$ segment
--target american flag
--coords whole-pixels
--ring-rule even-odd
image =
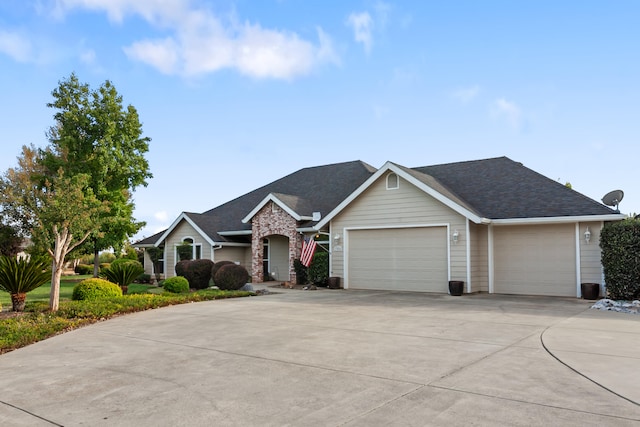
[[[300,260],[305,267],[309,267],[311,263],[317,244],[315,240],[310,238],[304,238]]]

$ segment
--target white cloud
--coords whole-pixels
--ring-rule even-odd
[[[24,63],[32,61],[32,46],[30,41],[27,37],[22,35],[17,32],[13,32],[0,30],[0,53],[3,53],[14,59],[15,61]]]
[[[190,0],[58,0],[54,11],[60,18],[69,11],[78,8],[105,12],[111,21],[122,24],[127,15],[138,15],[155,27],[170,33],[163,38],[139,40],[123,48],[126,55],[131,59],[151,66],[166,74],[177,74],[185,76],[196,76],[228,68],[234,69],[243,74],[257,78],[289,79],[310,73],[314,68],[326,63],[340,63],[330,37],[319,28],[317,32],[318,42],[306,40],[293,32],[263,28],[260,24],[246,22],[240,25],[234,21],[225,22],[208,9],[194,7]]]
[[[480,88],[478,85],[466,88],[461,88],[453,92],[452,96],[463,104],[468,104],[476,98],[480,92]]]
[[[166,222],[169,218],[168,212],[164,211],[157,211],[159,212],[155,212],[154,215],[153,215],[156,220],[160,222]]]
[[[354,13],[350,14],[347,20],[347,24],[353,29],[355,41],[363,44],[366,54],[370,53],[373,45],[373,26],[374,24],[370,14],[367,12],[362,12],[360,13]]]
[[[514,102],[510,102],[503,98],[498,98],[500,99],[495,100],[492,106],[492,113],[494,117],[500,117],[505,118],[514,129],[520,129],[522,125],[523,119],[523,115],[521,109]]]

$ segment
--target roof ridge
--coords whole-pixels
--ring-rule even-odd
[[[495,160],[500,160],[505,159],[509,160],[514,163],[520,163],[515,161],[514,161],[506,156],[496,156],[498,157],[493,157],[481,159],[461,161],[455,162],[451,162],[428,165],[413,167],[411,169],[427,168],[432,167],[440,166],[455,165],[459,165],[466,164],[483,162]]]

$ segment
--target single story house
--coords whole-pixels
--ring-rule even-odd
[[[330,253],[330,276],[340,277],[344,288],[392,290],[447,293],[449,280],[464,280],[466,293],[477,292],[580,297],[580,282],[603,282],[598,235],[605,222],[622,220],[624,215],[506,157],[411,168],[388,162],[378,169],[359,161],[305,168],[203,213],[182,213],[166,230],[136,243],[137,247],[164,247],[163,274],[167,277],[174,275],[178,244],[191,243],[194,258],[235,261],[249,269],[254,283],[268,279],[295,281],[294,260],[300,256],[304,236],[314,236]],[[145,267],[150,274],[151,263],[145,261]]]

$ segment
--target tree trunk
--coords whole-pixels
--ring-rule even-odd
[[[94,268],[93,277],[96,278],[99,276],[99,263],[100,265],[99,258],[99,252],[94,242]]]
[[[12,306],[13,311],[16,312],[23,312],[25,307],[26,295],[26,293],[13,293],[9,296],[11,296]]]
[[[60,290],[60,286],[61,278],[63,271],[63,263],[57,263],[55,259],[52,264],[52,276],[50,296],[50,302],[49,307],[51,311],[57,311],[59,307]]]

